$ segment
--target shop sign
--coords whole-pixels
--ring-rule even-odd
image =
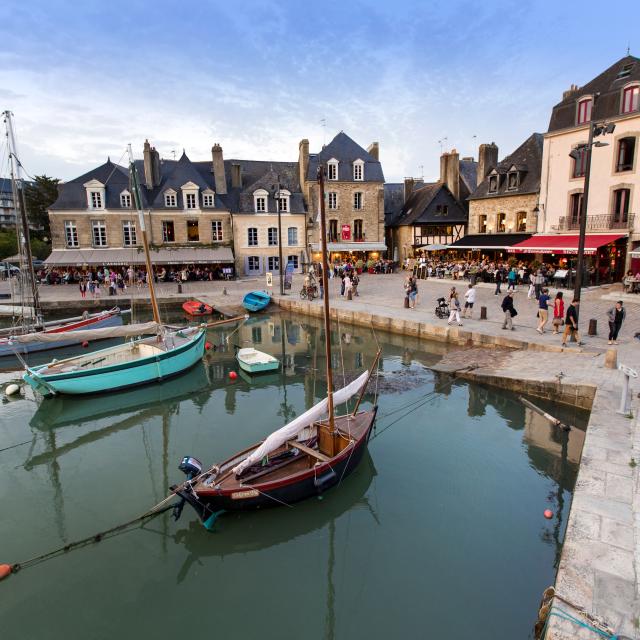
[[[344,241],[350,241],[351,239],[351,226],[349,225],[342,225],[341,232],[341,239]]]

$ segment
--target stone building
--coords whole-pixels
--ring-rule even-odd
[[[478,185],[469,196],[469,219],[467,236],[451,246],[461,254],[494,259],[506,259],[509,247],[528,238],[536,231],[542,157],[542,134],[534,133],[511,154],[498,163],[498,147],[493,143],[480,145],[477,177]]]
[[[638,158],[640,143],[640,58],[625,56],[582,87],[574,85],[564,93],[560,102],[553,107],[548,129],[544,141],[538,234],[524,249],[534,255],[548,259],[550,255],[570,257],[576,253],[586,170],[586,155],[580,145],[587,144],[591,123],[616,126],[612,133],[600,132],[593,140],[605,144],[592,149],[590,184],[586,224],[588,261],[600,278],[619,277],[628,268],[632,251],[640,246],[640,220],[637,214],[640,208],[640,174]]]
[[[318,167],[322,165],[325,171],[325,204],[327,221],[328,247],[331,261],[351,257],[358,259],[377,258],[385,253],[384,177],[379,157],[379,145],[374,141],[366,151],[342,131],[317,154],[309,154],[309,140],[302,140],[299,145],[299,163],[300,181],[309,213],[306,242],[313,260],[319,260],[320,229],[318,215],[318,190],[317,179]]]

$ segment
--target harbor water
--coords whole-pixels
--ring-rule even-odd
[[[166,512],[147,524],[26,569],[0,582],[1,638],[179,638],[186,634],[219,638],[531,638],[541,592],[553,584],[584,438],[587,415],[554,407],[553,413],[579,427],[566,434],[525,408],[515,395],[435,373],[432,369],[449,347],[378,332],[334,324],[333,373],[337,387],[350,380],[373,362],[377,340],[384,351],[363,405],[378,404],[379,414],[368,452],[358,470],[319,498],[257,512],[221,515],[210,533],[188,506],[177,523]],[[161,383],[108,395],[81,398],[36,398],[29,389],[0,405],[0,563],[15,563],[139,516],[168,493],[168,487],[184,479],[177,467],[183,455],[193,455],[208,466],[252,444],[325,397],[324,339],[318,322],[284,314],[258,315],[233,334],[228,342],[263,349],[282,362],[281,371],[232,381],[228,372],[238,371],[233,349],[225,340],[232,329],[210,331],[209,340],[216,347],[186,374]],[[0,362],[0,386],[19,378],[16,362]],[[74,352],[34,355],[34,363]]]

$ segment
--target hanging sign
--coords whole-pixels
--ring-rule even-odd
[[[347,240],[347,241],[351,240],[351,226],[349,225],[342,225],[341,232],[341,239],[343,240]]]
[[[271,272],[267,272],[266,275],[266,286],[268,287],[272,287],[273,285],[273,273]]]

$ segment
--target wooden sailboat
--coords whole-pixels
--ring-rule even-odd
[[[129,144],[130,173],[132,190],[137,210],[147,268],[147,278],[154,320],[157,330],[157,335],[61,361],[54,361],[41,366],[26,369],[23,379],[40,393],[46,396],[61,393],[77,395],[110,391],[162,380],[187,370],[203,357],[205,346],[206,326],[192,327],[176,330],[170,330],[162,325],[158,308],[148,241],[142,206],[142,201],[132,152]],[[127,327],[121,327],[126,333]]]
[[[318,175],[323,268],[325,349],[326,357],[327,397],[300,416],[274,432],[263,441],[235,454],[226,460],[203,471],[199,461],[191,457],[183,458],[180,468],[188,477],[187,481],[171,490],[183,499],[175,508],[175,517],[179,517],[185,503],[189,503],[196,511],[207,528],[212,526],[218,514],[224,511],[255,509],[293,503],[317,495],[338,484],[356,468],[362,459],[375,419],[377,407],[363,411],[358,410],[372,373],[376,370],[380,352],[376,356],[371,368],[345,387],[334,392],[331,364],[331,353],[326,222],[324,204],[324,174],[321,166]],[[335,407],[346,402],[358,393],[359,397],[353,411],[342,415],[335,415]]]

